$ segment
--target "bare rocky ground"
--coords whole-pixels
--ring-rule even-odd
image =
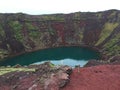
[[[66,85],[69,81],[69,76],[72,70],[70,67],[66,66],[55,66],[50,63],[46,62],[48,63],[46,63],[39,65],[31,65],[26,68],[35,68],[35,71],[17,71],[1,75],[0,78],[0,90],[60,90],[58,89]],[[19,68],[22,66],[17,66],[14,68]]]

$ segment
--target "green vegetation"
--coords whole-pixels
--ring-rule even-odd
[[[58,14],[53,14],[55,15],[45,15],[41,16],[42,18],[42,20],[55,20],[64,21],[64,15],[60,14],[56,15]]]
[[[1,25],[0,26],[0,36],[3,37],[5,36],[5,33]]]
[[[28,30],[29,34],[30,37],[35,38],[39,36],[40,34],[39,30],[38,32],[38,27],[33,25],[31,24],[33,23],[26,23],[26,26]]]
[[[32,26],[32,23],[27,23],[29,22],[25,23],[27,27],[28,30],[37,30],[37,26],[36,28],[33,24]]]
[[[83,32],[80,32],[79,35],[81,41],[83,37]]]
[[[22,32],[22,25],[17,21],[12,21],[9,23],[13,30],[15,38],[20,41],[24,40],[23,39]]]
[[[7,56],[9,52],[6,50],[0,49],[0,59],[2,59]]]
[[[50,67],[55,67],[55,65],[54,64],[50,62],[50,64],[49,62]]]
[[[113,55],[116,54],[114,55],[120,54],[120,46],[116,44],[120,39],[120,33],[117,34],[117,35],[104,45],[105,50],[107,51],[109,55]]]
[[[22,71],[27,72],[27,71],[34,72],[35,70],[36,69],[23,68],[19,68],[7,67],[0,67],[0,75],[2,75],[12,72],[18,71]]]
[[[120,55],[120,46],[116,45],[114,45],[114,46],[105,50],[104,53],[105,51],[107,55],[112,56],[116,55]]]
[[[82,41],[83,37],[84,28],[83,27],[79,33],[80,41]]]
[[[116,12],[117,11],[113,11],[109,16],[109,18],[113,18],[115,16]]]
[[[50,35],[54,35],[55,34],[55,30],[53,30],[50,26],[48,31]]]
[[[0,48],[0,59],[2,59],[6,57],[8,57],[6,56],[10,53],[8,51]],[[1,41],[5,39],[5,33],[2,27],[2,25],[0,25],[0,44],[4,42]]]
[[[103,17],[102,16],[102,12],[101,14],[100,12],[95,15],[99,18]]]
[[[80,19],[80,12],[76,12],[74,15],[75,20],[76,19]]]
[[[96,43],[96,46],[103,42],[112,32],[119,24],[117,23],[111,23],[107,22],[107,24],[106,22],[101,33],[99,41]]]

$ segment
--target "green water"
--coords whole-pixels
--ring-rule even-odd
[[[47,61],[50,61],[55,64],[63,64],[71,66],[80,65],[82,66],[88,62],[88,60],[93,59],[98,59],[99,57],[99,53],[96,52],[87,48],[79,47],[71,46],[73,47],[66,47],[52,48],[41,50],[34,52],[21,55],[11,58],[9,58],[1,62],[0,63],[1,66],[12,65],[12,66],[18,64],[22,65],[37,64]]]

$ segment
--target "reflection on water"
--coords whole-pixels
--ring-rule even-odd
[[[72,67],[77,66],[75,65],[80,65],[80,67],[82,67],[89,61],[87,60],[78,60],[72,59],[66,58],[68,59],[56,60],[50,60],[50,62],[56,65],[68,65]],[[32,63],[34,64],[40,64],[46,62],[44,61],[40,62]]]

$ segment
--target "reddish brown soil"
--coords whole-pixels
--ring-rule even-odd
[[[71,72],[69,81],[71,82],[68,82],[68,80],[67,75],[68,77],[66,70],[68,70],[69,69],[65,67],[58,70],[59,69],[49,69],[49,66],[45,66],[47,65],[45,64],[37,66],[36,65],[37,69],[35,72],[16,72],[5,74],[7,75],[0,76],[0,90],[120,90],[120,65],[102,65],[94,66],[90,67],[78,68],[73,69],[72,74]],[[49,72],[49,73],[46,72],[50,71]],[[44,80],[45,82],[45,83],[43,82]],[[66,73],[64,73],[65,71]],[[58,71],[55,71],[56,70]],[[62,87],[63,86],[65,87]],[[61,87],[63,88],[60,88]]]
[[[66,85],[67,86],[60,90],[120,90],[120,65],[100,65],[102,66],[98,66],[83,68],[77,69],[79,68],[74,69],[73,72],[70,77],[70,83]]]

